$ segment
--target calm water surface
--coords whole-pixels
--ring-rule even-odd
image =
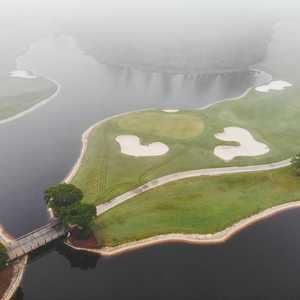
[[[222,299],[235,300],[246,299],[265,300],[300,299],[300,293],[299,277],[300,271],[300,237],[299,233],[300,219],[300,209],[294,209],[278,215],[250,227],[224,244],[207,246],[197,246],[177,244],[167,244],[144,249],[109,258],[102,258],[84,255],[70,250],[59,243],[53,244],[46,253],[37,253],[40,257],[32,257],[33,261],[28,267],[22,287],[19,291],[17,299],[59,299],[63,300],[80,299],[105,299],[109,300],[122,299],[172,299],[176,300],[187,299]]]
[[[47,187],[62,180],[72,167],[80,152],[81,134],[88,126],[106,117],[122,112],[151,107],[174,108],[199,107],[223,98],[238,96],[258,80],[248,71],[224,75],[168,74],[143,72],[129,68],[120,68],[101,65],[94,59],[82,52],[72,38],[46,38],[32,45],[27,53],[18,59],[20,66],[52,78],[61,84],[61,92],[53,101],[32,113],[14,122],[0,126],[1,151],[0,162],[0,220],[11,233],[20,235],[48,221],[42,194]],[[161,245],[111,258],[101,258],[74,252],[58,242],[34,254],[28,267],[22,286],[17,295],[17,299],[210,299],[300,299],[300,290],[298,283],[300,265],[298,252],[300,248],[298,234],[300,222],[300,210],[292,210],[251,227],[223,245],[197,246],[174,244]]]

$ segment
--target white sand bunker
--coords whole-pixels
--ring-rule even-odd
[[[169,147],[167,145],[160,142],[155,142],[147,145],[143,145],[140,143],[140,139],[138,136],[132,135],[120,135],[115,138],[116,140],[119,144],[121,148],[121,152],[124,154],[137,157],[154,156],[159,156],[164,154],[168,152],[169,151]]]
[[[32,79],[36,78],[36,76],[28,73],[28,71],[24,70],[13,70],[15,71],[11,71],[9,74],[10,77],[16,77],[21,78]]]
[[[179,109],[164,109],[161,111],[169,113],[174,113],[179,111]]]
[[[263,143],[256,141],[250,132],[245,129],[237,127],[225,127],[223,133],[219,133],[215,134],[216,138],[223,141],[232,141],[237,142],[241,145],[237,146],[231,146],[227,145],[214,147],[214,154],[225,161],[229,161],[239,156],[257,156],[265,154],[269,152],[268,146]]]
[[[269,92],[271,90],[282,90],[287,87],[291,87],[293,85],[288,82],[280,80],[278,81],[271,81],[269,84],[260,86],[256,88],[256,91],[263,92]]]

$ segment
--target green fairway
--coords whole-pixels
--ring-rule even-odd
[[[127,115],[114,118],[103,123],[94,129],[90,135],[87,149],[81,166],[77,174],[72,181],[75,185],[82,189],[85,195],[84,201],[99,204],[127,191],[139,186],[148,181],[171,173],[195,169],[234,166],[252,165],[278,161],[286,159],[300,152],[300,108],[299,89],[292,87],[285,90],[266,93],[260,93],[253,90],[242,99],[220,103],[203,110],[180,111],[175,113],[168,113],[157,110],[131,113]],[[213,154],[214,148],[218,145],[224,144],[233,145],[237,143],[223,142],[214,137],[215,133],[222,132],[224,127],[233,126],[245,128],[252,134],[257,141],[264,143],[270,148],[270,152],[264,155],[253,157],[238,157],[229,162],[225,162]],[[162,142],[169,146],[170,150],[166,155],[151,157],[136,157],[125,155],[120,152],[120,146],[114,139],[120,134],[131,134],[139,136],[143,144],[155,142]]]
[[[221,176],[192,178],[170,183],[137,196],[97,218],[95,230],[96,238],[106,246],[112,246],[161,234],[172,233],[215,233],[244,218],[273,206],[283,203],[300,199],[300,179],[291,167],[278,170],[254,173],[225,175]]]
[[[28,109],[51,96],[56,90],[57,86],[52,82],[44,78],[39,77],[32,79],[28,79],[11,77],[9,78],[4,78],[0,79],[0,120],[2,120],[11,117]]]

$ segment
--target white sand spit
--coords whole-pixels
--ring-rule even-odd
[[[226,146],[228,145],[214,147],[214,154],[225,161],[230,161],[236,157],[243,156],[256,156],[265,154],[269,152],[269,147],[263,143],[256,141],[250,132],[245,129],[237,127],[225,127],[223,133],[219,133],[215,134],[216,138],[223,141],[232,141],[237,142],[241,145],[237,146]]]
[[[164,109],[161,111],[169,113],[174,113],[179,111],[179,109]]]
[[[159,156],[164,154],[168,152],[170,148],[166,145],[160,142],[155,142],[147,145],[143,145],[140,143],[140,139],[138,136],[132,135],[120,135],[115,138],[116,140],[119,144],[121,148],[121,152],[124,154],[137,157],[154,156]]]
[[[276,81],[272,81],[268,84],[257,87],[255,90],[261,92],[269,92],[271,90],[282,90],[287,87],[291,87],[293,85],[288,82],[280,80]]]
[[[28,73],[28,71],[24,70],[14,70],[9,73],[10,77],[26,78],[27,79],[35,79],[36,77],[37,76]]]

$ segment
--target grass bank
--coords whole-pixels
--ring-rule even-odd
[[[282,169],[255,173],[237,174],[209,177],[201,177],[182,180],[165,185],[141,194],[97,218],[94,230],[97,239],[106,246],[112,246],[161,234],[176,233],[197,233],[202,234],[218,232],[245,218],[274,206],[292,201],[300,200],[300,179],[291,167]]]
[[[13,77],[8,78],[0,79],[0,121],[14,116],[20,113],[29,109],[35,105],[51,96],[57,90],[57,86],[52,82],[44,78],[39,77],[32,79],[17,78]]]
[[[254,90],[244,97],[236,101],[223,102],[203,110],[182,111],[175,113],[168,113],[157,110],[133,113],[108,120],[95,128],[90,134],[87,149],[78,172],[71,182],[83,190],[85,196],[84,201],[97,204],[105,202],[116,196],[141,185],[148,181],[164,175],[194,169],[261,164],[283,160],[294,155],[300,151],[300,103],[299,99],[300,91],[296,86],[282,91],[274,91],[267,93],[261,93]],[[215,156],[212,152],[216,146],[222,144],[233,144],[222,142],[214,137],[215,133],[222,132],[224,127],[235,126],[247,129],[259,141],[264,143],[270,148],[270,152],[264,155],[253,157],[238,157],[227,163]],[[115,137],[122,134],[134,134],[141,138],[142,143],[162,142],[168,145],[170,150],[167,154],[160,156],[139,158],[122,154]]]

